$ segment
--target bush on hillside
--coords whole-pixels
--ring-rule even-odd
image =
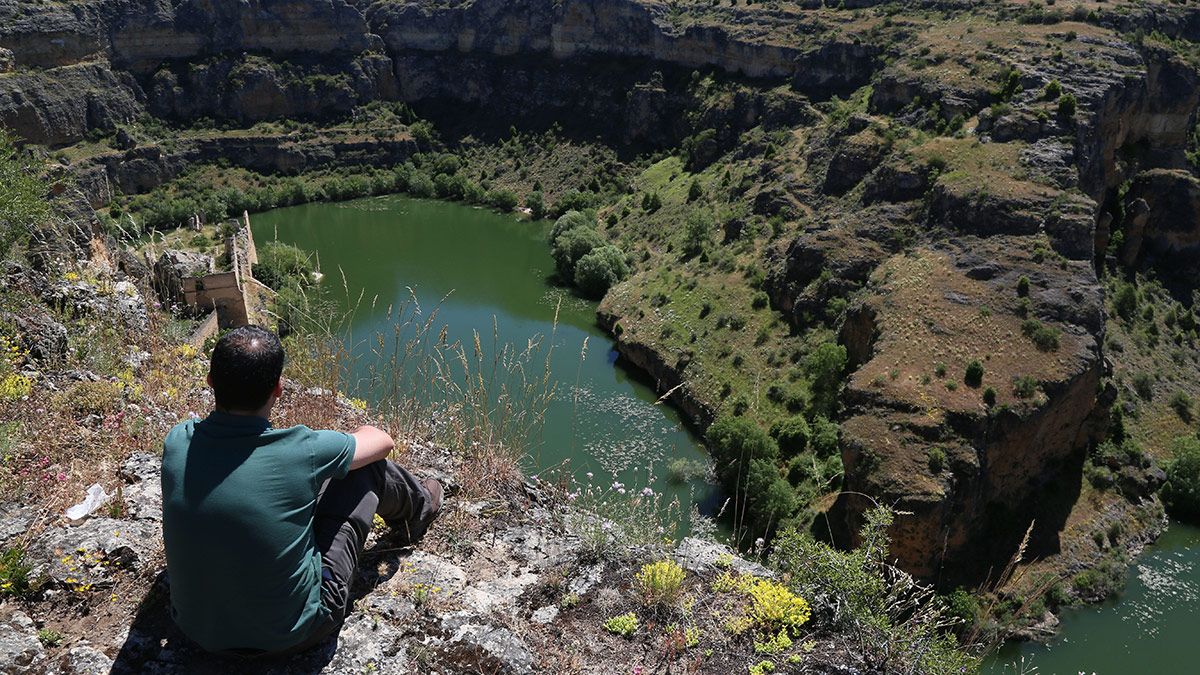
[[[1171,445],[1171,458],[1165,466],[1167,478],[1162,490],[1163,500],[1173,516],[1195,522],[1200,519],[1200,439],[1193,437],[1179,437]]]
[[[628,275],[628,271],[623,252],[615,245],[607,245],[596,248],[579,259],[575,266],[574,281],[581,294],[592,299],[601,299],[609,289]]]
[[[0,259],[6,257],[11,247],[25,238],[31,227],[48,216],[49,211],[45,197],[46,187],[29,164],[20,157],[11,137],[0,128]]]
[[[838,445],[840,433],[840,428],[838,424],[822,416],[818,416],[813,419],[811,426],[812,431],[810,439],[810,446],[819,457],[830,457],[838,454]]]
[[[806,357],[804,367],[811,383],[812,401],[813,409],[818,413],[827,415],[833,411],[837,402],[837,398],[842,382],[842,375],[847,363],[847,352],[844,346],[828,342],[820,345]]]
[[[724,480],[729,477],[728,487],[734,487],[739,473],[744,476],[746,467],[753,459],[763,459],[774,463],[779,457],[779,448],[775,441],[753,421],[744,417],[734,417],[724,416],[715,421],[705,433],[719,476]]]
[[[794,415],[777,422],[771,427],[770,434],[776,441],[780,450],[784,455],[791,456],[799,454],[807,449],[812,430],[806,419],[801,415]]]

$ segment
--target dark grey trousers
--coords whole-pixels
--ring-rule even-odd
[[[281,655],[296,654],[318,644],[339,628],[345,619],[351,599],[351,586],[357,565],[376,513],[403,539],[415,539],[424,533],[414,531],[428,515],[432,505],[429,494],[413,475],[389,460],[382,460],[350,472],[345,478],[326,482],[317,500],[314,525],[316,543],[323,562],[321,589],[322,604],[331,612],[329,619],[318,625],[306,639]]]

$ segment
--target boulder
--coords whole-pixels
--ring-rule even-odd
[[[154,286],[164,304],[184,304],[183,280],[212,273],[215,269],[215,260],[210,256],[194,252],[175,250],[165,250],[153,265],[153,280]]]
[[[65,357],[68,348],[66,328],[43,309],[19,313],[0,312],[0,323],[14,324],[20,336],[21,345],[35,360],[44,363],[57,361]]]
[[[32,564],[31,577],[44,578],[54,585],[70,588],[105,587],[115,582],[116,570],[138,571],[162,549],[162,535],[160,523],[148,520],[121,520],[105,517],[94,517],[77,526],[53,527],[34,540],[27,553],[27,560]]]
[[[16,611],[6,617],[0,617],[0,667],[6,675],[22,675],[26,673],[42,672],[42,662],[46,656],[34,623],[24,612]]]

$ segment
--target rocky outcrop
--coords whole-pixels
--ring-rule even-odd
[[[28,142],[57,146],[82,141],[91,130],[112,131],[120,124],[131,122],[143,111],[141,90],[130,75],[112,70],[102,62],[59,67],[43,71],[23,71],[0,78],[0,124]]]
[[[1196,275],[1195,261],[1200,253],[1200,181],[1188,171],[1150,170],[1134,177],[1127,193],[1125,205],[1126,222],[1120,224],[1125,243],[1119,253],[1122,263],[1131,267],[1150,267],[1167,276]]]
[[[846,468],[845,492],[836,511],[849,517],[848,533],[857,530],[858,516],[871,502],[853,493],[868,494],[901,510],[893,530],[893,551],[905,569],[930,580],[968,584],[989,565],[1010,557],[1030,521],[1041,517],[1052,532],[1057,514],[1040,513],[1025,503],[1043,485],[1060,480],[1077,483],[1082,452],[1104,432],[1108,414],[1100,383],[1105,371],[1098,335],[1103,331],[1100,287],[1087,259],[1062,266],[1039,266],[1029,244],[1014,236],[958,239],[887,261],[873,278],[867,297],[848,314],[840,338],[858,367],[850,379],[844,397],[849,409],[843,424],[843,462]],[[1057,332],[1055,345],[1035,348],[1021,319],[1015,290],[1020,275],[1031,279],[1031,318]],[[963,374],[972,359],[983,363],[982,382],[974,382]],[[1014,384],[1025,377],[1037,383],[1036,392],[1021,391]],[[990,387],[996,400],[988,404],[980,393]],[[997,519],[1000,510],[1013,516]]]
[[[715,419],[715,412],[710,403],[699,396],[686,384],[684,372],[690,360],[689,354],[677,354],[674,363],[668,362],[667,357],[652,346],[638,339],[636,335],[627,333],[622,326],[620,316],[614,311],[613,304],[606,299],[597,312],[598,326],[614,337],[616,350],[625,361],[636,370],[646,374],[654,380],[655,390],[665,395],[669,393],[668,399],[683,411],[693,423],[704,429]]]

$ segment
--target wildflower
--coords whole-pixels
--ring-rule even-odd
[[[653,489],[647,486],[641,492],[642,496],[647,497],[653,497],[655,493]]]
[[[192,419],[199,419],[199,414],[194,411],[189,411],[188,413],[188,417]]]
[[[594,476],[593,472],[590,472],[590,471],[586,473],[586,477],[591,480]]]
[[[532,482],[538,482],[539,478],[537,474],[533,474],[530,478]]]
[[[626,494],[626,491],[624,487],[622,487],[617,489],[617,492],[622,495]]]
[[[611,530],[612,528],[612,523],[608,521],[604,521],[601,526],[601,529],[606,532]]]
[[[61,482],[62,481],[66,481],[67,477],[65,473],[60,471],[57,475],[57,480]]]

